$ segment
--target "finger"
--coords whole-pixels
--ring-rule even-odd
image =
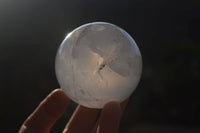
[[[117,133],[118,131],[120,121],[121,113],[121,109],[120,105],[116,102],[109,102],[109,103],[105,105],[102,111],[99,122],[97,130],[98,133]]]
[[[120,102],[121,110],[121,118],[122,116],[124,111],[128,103],[129,99],[128,97],[126,100],[121,103]]]
[[[120,102],[121,110],[121,118],[122,116],[124,111],[129,100],[129,98],[126,99],[126,100],[121,103]],[[98,120],[95,125],[92,131],[92,133],[96,133],[97,132],[97,128],[99,124],[99,120]]]
[[[22,133],[29,133],[34,132],[41,133],[45,133],[49,132],[51,128],[56,121],[64,112],[70,101],[70,100],[64,93],[61,89],[56,89],[47,96],[40,104],[36,109],[27,119],[23,124],[19,132]]]
[[[87,133],[91,132],[92,127],[93,128],[97,118],[98,114],[100,110],[98,109],[93,109],[84,107],[80,105],[76,108],[76,109],[67,125],[66,126],[63,132],[64,133]]]

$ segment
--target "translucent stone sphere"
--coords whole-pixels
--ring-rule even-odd
[[[142,66],[142,60],[141,55],[139,49],[136,44],[132,37],[124,30],[117,26],[109,23],[103,22],[95,22],[80,26],[68,34],[60,46],[57,53],[55,65],[57,79],[61,87],[69,98],[70,98],[77,103],[86,107],[93,108],[102,108],[106,103],[110,101],[114,101],[121,102],[130,96],[135,89],[139,81],[141,76]]]

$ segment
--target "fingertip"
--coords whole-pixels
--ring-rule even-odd
[[[46,100],[50,100],[48,99],[59,101],[64,103],[68,103],[70,100],[67,96],[62,89],[57,89],[53,90],[47,97]]]
[[[111,101],[107,103],[104,107],[102,111],[102,117],[105,117],[105,119],[110,117],[112,119],[116,119],[111,117],[117,117],[121,115],[121,107],[119,103],[115,101]]]
[[[101,113],[100,119],[98,127],[98,133],[117,133],[118,131],[118,129],[120,121],[121,111],[121,107],[119,103],[115,101],[110,101],[112,102],[107,103],[104,107]]]
[[[127,98],[127,99],[120,103],[120,110],[118,106],[119,103],[114,101],[112,101],[108,103],[104,106],[104,110],[106,108],[112,108],[107,110],[109,110],[113,109],[113,107],[111,106],[117,106],[115,107],[114,108],[114,109],[117,108],[118,111],[121,110],[120,113],[122,118],[122,115],[129,100],[129,98]],[[100,120],[98,120],[92,132],[92,133],[96,133],[98,129],[98,132],[100,132],[100,125],[99,127],[100,123]]]
[[[115,101],[112,101],[108,102],[108,103],[104,105],[103,110],[103,111],[107,111],[116,112],[116,111],[120,112],[121,110],[121,108],[120,103],[119,103]]]
[[[86,133],[90,132],[95,124],[98,115],[100,110],[98,109],[89,108],[79,105],[78,106],[74,112],[70,120],[66,126],[63,132],[64,133],[77,133],[81,132]]]
[[[129,98],[128,98],[125,100],[121,103],[120,102],[121,110],[121,115],[123,115],[123,111],[124,112],[129,100]]]
[[[68,98],[62,89],[56,89],[52,91],[48,96],[53,96],[51,95],[56,96],[63,96]]]

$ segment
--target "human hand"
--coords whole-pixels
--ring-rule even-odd
[[[116,102],[110,102],[106,104],[102,110],[100,115],[98,119],[98,115],[100,111],[99,109],[93,109],[84,107],[80,105],[78,105],[71,118],[66,126],[63,131],[63,133],[117,133],[119,128],[120,118],[125,107],[128,101],[129,100],[127,100],[120,104]],[[55,123],[62,115],[66,109],[70,101],[70,100],[61,89],[56,89],[49,94],[39,105],[35,110],[25,121],[22,125],[19,131],[19,133],[49,133],[52,127]]]

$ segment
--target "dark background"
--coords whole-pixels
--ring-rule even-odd
[[[55,77],[54,62],[57,49],[64,38],[71,30],[85,23],[97,21],[104,21],[116,24],[126,30],[136,41],[141,51],[143,58],[143,72],[141,81],[136,90],[131,97],[123,118],[121,124],[120,132],[133,133],[148,133],[152,132],[157,133],[173,133],[171,132],[193,133],[200,132],[200,87],[198,87],[200,82],[200,21],[200,0],[62,0],[0,0],[0,101],[0,132],[7,133],[12,133],[17,132],[23,122],[46,95],[59,86]],[[61,132],[70,115],[71,115],[76,105],[73,102],[66,113],[58,122],[53,129],[51,133]]]

